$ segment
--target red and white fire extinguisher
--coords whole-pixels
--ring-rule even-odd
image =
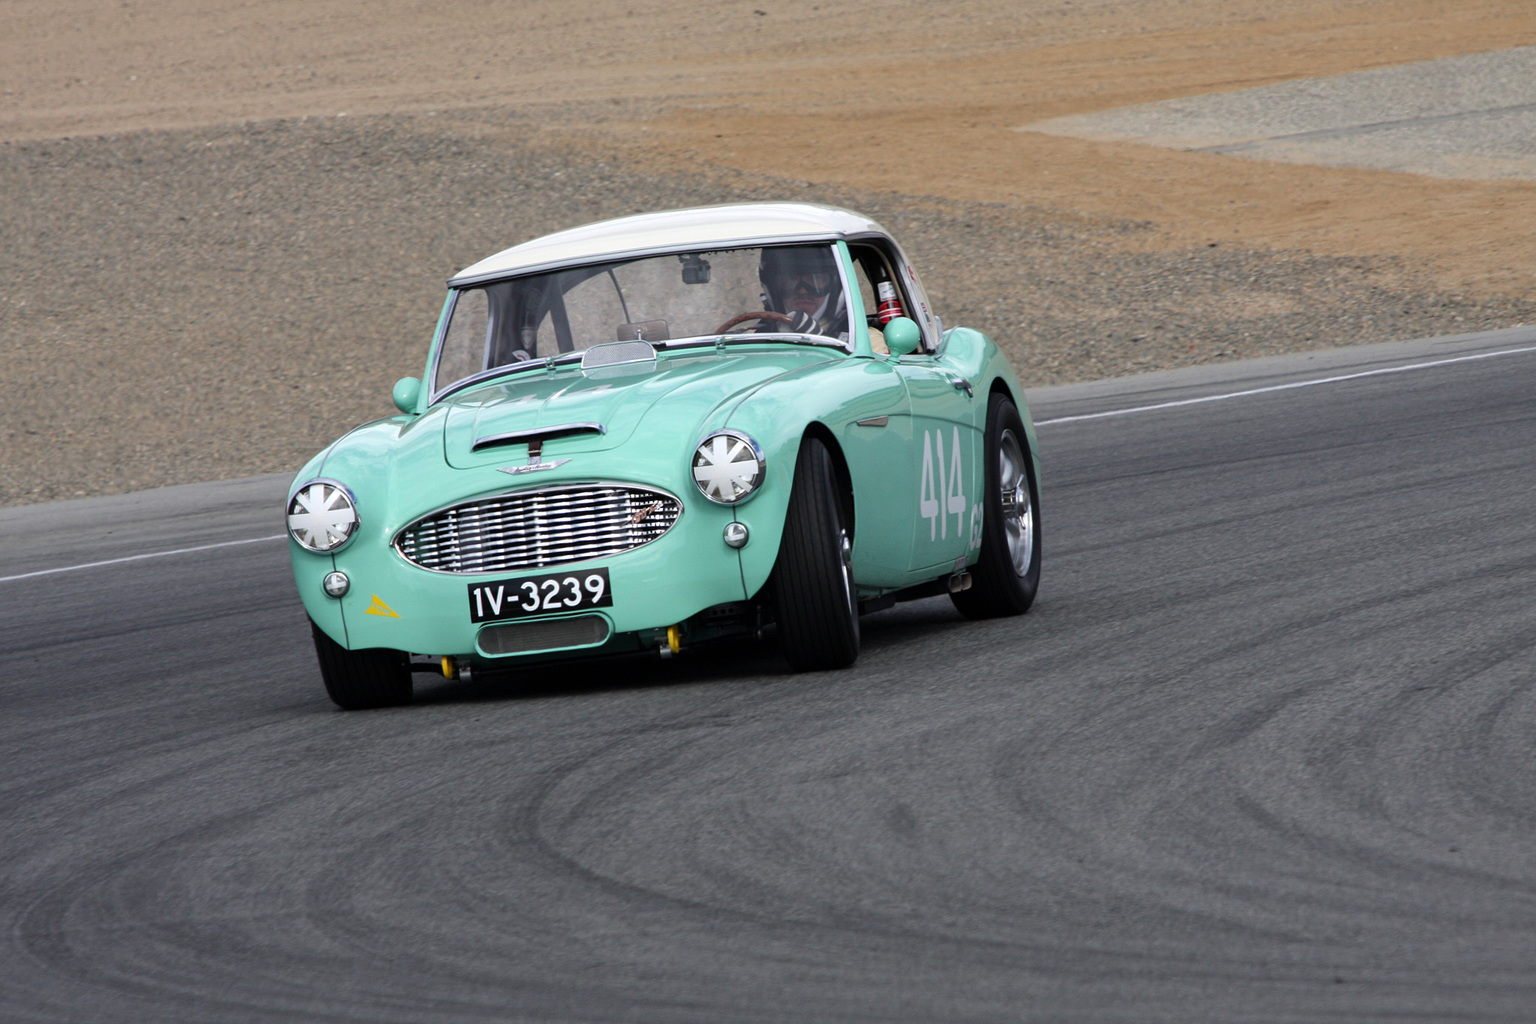
[[[883,280],[877,283],[878,297],[877,316],[882,328],[894,319],[905,315],[903,308],[893,283],[888,280]]]

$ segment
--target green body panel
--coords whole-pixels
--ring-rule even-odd
[[[1019,408],[1028,430],[1033,431],[1020,386],[998,349],[984,334],[960,327],[947,332],[937,352],[899,357],[913,405],[913,428],[911,483],[919,513],[914,528],[910,583],[928,579],[962,561],[973,565],[979,556],[982,534],[986,420],[990,393],[1001,386]]]
[[[663,352],[656,362],[583,371],[574,365],[515,373],[450,396],[416,415],[397,415],[357,428],[309,462],[293,485],[321,476],[346,484],[355,497],[360,527],[350,543],[332,556],[315,555],[290,542],[297,587],[311,618],[333,639],[352,649],[384,647],[431,655],[472,655],[479,626],[470,622],[468,584],[606,566],[615,604],[603,610],[619,641],[684,622],[710,606],[752,599],[769,579],[778,551],[800,442],[809,429],[828,437],[847,470],[855,507],[854,574],[862,594],[877,594],[952,572],[954,558],[914,568],[914,537],[928,538],[931,523],[920,516],[921,424],[941,422],[965,438],[961,482],[967,515],[949,519],[947,538],[979,503],[987,391],[1001,384],[1021,408],[1033,456],[1036,444],[1019,384],[996,347],[976,331],[951,330],[937,355],[872,357],[864,328],[855,330],[855,354],[815,346],[769,343]],[[590,562],[507,573],[448,575],[407,563],[390,543],[402,528],[441,507],[521,489],[537,489],[582,482],[630,483],[665,490],[681,500],[684,511],[667,534],[645,546]],[[767,478],[748,500],[733,508],[705,500],[691,481],[691,454],[704,435],[727,426],[750,434],[764,451]],[[578,422],[602,423],[607,430],[544,440],[542,461],[570,460],[552,469],[512,477],[500,470],[528,463],[526,443],[470,450],[476,438]],[[352,588],[340,601],[323,595],[321,579],[334,568],[348,573]],[[739,552],[724,545],[721,532],[734,519],[748,525],[751,540]],[[913,387],[942,396],[943,407],[913,409]],[[948,385],[946,374],[968,379],[976,393],[970,400]],[[970,562],[977,556],[978,529],[956,549]]]
[[[729,424],[754,435],[769,453],[769,438],[777,438],[777,449],[768,455],[769,475],[780,478],[739,509],[738,518],[752,530],[753,542],[742,551],[742,574],[749,594],[755,594],[767,581],[776,560],[798,445],[807,424],[819,423],[834,440],[847,467],[855,498],[853,572],[862,594],[874,595],[923,583],[951,572],[958,557],[973,565],[979,555],[987,404],[990,391],[1001,388],[1017,405],[1025,425],[1038,482],[1039,468],[1033,427],[1020,384],[1000,350],[982,333],[959,327],[948,332],[936,354],[858,359],[772,382],[757,391],[732,414]],[[962,466],[958,480],[964,511],[947,514],[946,536],[930,542],[939,524],[922,517],[923,425],[936,432],[943,427],[948,460],[956,429],[961,434]],[[923,406],[923,386],[935,378],[941,386],[928,388],[928,400],[942,403],[936,408]],[[971,396],[953,386],[952,377],[970,382]],[[859,421],[889,416],[884,427],[860,425]],[[941,558],[931,554],[948,540]]]
[[[911,510],[895,496],[907,472],[910,426],[905,388],[896,366],[884,359],[849,357],[827,366],[767,383],[730,413],[728,425],[754,436],[764,450],[768,479],[756,495],[739,507],[737,518],[750,528],[753,540],[741,551],[743,576],[748,592],[754,594],[766,583],[776,560],[800,443],[809,424],[819,424],[840,448],[854,488],[855,512],[853,561],[855,580],[880,589],[903,584],[910,546]],[[858,426],[858,420],[888,418],[886,427]]]

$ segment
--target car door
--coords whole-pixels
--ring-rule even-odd
[[[976,400],[972,383],[944,367],[937,355],[915,354],[900,359],[899,370],[905,381],[912,411],[911,481],[915,488],[916,516],[909,569],[917,574],[941,567],[953,566],[967,555],[979,524],[981,487],[979,478],[981,434],[977,427]]]
[[[911,562],[913,523],[916,512],[905,483],[910,475],[913,426],[902,368],[884,360],[851,360],[840,369],[852,382],[847,391],[853,396],[841,412],[844,424],[840,439],[856,501],[856,526],[853,550],[855,578],[861,586],[894,588],[906,585]]]
[[[930,575],[936,568],[952,567],[980,542],[983,442],[986,396],[978,400],[973,383],[945,364],[942,353],[942,324],[932,310],[916,270],[893,243],[885,250],[905,313],[919,324],[924,347],[899,359],[899,370],[906,383],[913,421],[912,473],[917,511],[909,569],[915,574]]]

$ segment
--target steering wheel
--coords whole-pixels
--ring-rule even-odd
[[[717,328],[714,334],[722,334],[742,323],[752,320],[770,320],[788,324],[793,322],[790,316],[780,313],[769,311],[742,312],[731,318]]]

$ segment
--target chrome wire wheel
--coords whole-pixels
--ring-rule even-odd
[[[1031,607],[1038,588],[1042,553],[1039,498],[1032,455],[1024,422],[1017,407],[1006,395],[994,393],[989,397],[981,548],[971,568],[972,587],[950,594],[954,604],[966,617],[979,618],[1021,614]]]
[[[1015,574],[1023,578],[1029,571],[1034,549],[1034,524],[1025,457],[1017,436],[1012,430],[1004,430],[998,448],[1001,521]]]

